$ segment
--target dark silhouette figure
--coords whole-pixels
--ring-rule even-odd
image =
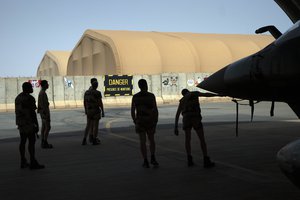
[[[34,97],[29,94],[33,92],[32,84],[28,82],[24,82],[22,86],[23,92],[18,95],[15,100],[16,125],[17,125],[20,133],[20,143],[19,148],[21,159],[21,168],[25,168],[30,167],[30,169],[41,169],[46,167],[38,163],[35,157],[35,147],[36,135],[39,130],[39,127],[36,112],[35,113],[36,107],[36,102]],[[27,139],[29,140],[28,149],[30,156],[30,166],[28,163],[25,156],[25,147]]]
[[[100,141],[98,137],[97,138],[98,134],[99,121],[101,118],[101,116],[104,117],[104,107],[103,105],[101,92],[97,90],[98,86],[98,84],[97,79],[93,78],[92,80],[91,78],[91,87],[85,92],[84,97],[84,103],[85,113],[87,116],[87,124],[85,130],[84,139],[83,137],[82,145],[86,145],[87,144],[86,140],[88,133],[90,142],[94,145],[96,145],[100,144]]]
[[[86,145],[87,144],[86,139],[89,134],[89,142],[92,143],[93,143],[93,134],[91,130],[91,121],[87,116],[87,122],[84,134],[84,138],[82,142],[82,145]],[[89,88],[84,94],[84,106],[86,117],[87,115],[87,106],[88,98],[90,94],[90,90],[92,89],[92,82],[97,81],[97,79],[95,78],[91,78],[90,81],[91,86]]]
[[[159,166],[158,162],[156,161],[155,154],[155,144],[154,135],[156,130],[156,126],[158,121],[158,111],[156,102],[155,95],[149,92],[148,91],[148,87],[147,83],[145,79],[139,79],[138,85],[141,91],[134,95],[132,99],[131,111],[131,115],[135,126],[136,133],[139,134],[140,142],[140,147],[142,155],[144,160],[143,167],[149,168],[149,163],[147,157],[146,136],[150,143],[150,147],[151,159],[150,163],[156,167]]]
[[[211,168],[216,164],[209,159],[207,152],[207,148],[204,135],[200,105],[199,100],[200,96],[210,97],[217,96],[217,95],[209,93],[202,93],[197,91],[191,92],[184,88],[181,92],[183,96],[180,100],[175,119],[175,132],[174,130],[175,135],[178,135],[178,120],[181,113],[183,117],[182,121],[183,125],[183,129],[185,132],[185,145],[187,156],[188,166],[193,166],[194,164],[193,159],[191,153],[191,131],[193,127],[200,140],[201,148],[203,153],[204,159],[204,168]]]
[[[48,97],[46,91],[49,87],[48,81],[46,80],[42,80],[41,83],[41,89],[39,93],[38,100],[38,107],[37,111],[40,115],[42,121],[41,136],[41,147],[44,148],[53,148],[53,145],[48,143],[48,136],[51,128],[50,121],[50,113]]]

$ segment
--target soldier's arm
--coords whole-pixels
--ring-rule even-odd
[[[24,113],[22,111],[22,105],[20,101],[18,100],[20,99],[16,99],[15,102],[15,109],[16,121],[16,125],[20,126],[18,125],[20,125],[20,119],[23,117]]]
[[[87,94],[85,91],[84,96],[84,103],[83,101],[84,105],[85,114],[87,114],[87,102],[86,98]]]
[[[178,135],[178,123],[179,117],[182,111],[182,103],[181,100],[178,106],[175,118],[175,127],[174,134],[177,135]]]
[[[99,106],[101,109],[102,113],[102,117],[104,117],[104,108],[102,100],[102,98],[100,98],[99,101]]]
[[[35,101],[34,97],[30,96],[30,105],[29,103],[30,109],[29,107],[30,111],[31,119],[33,123],[35,126],[35,132],[37,133],[39,130],[39,126],[37,118],[36,109],[37,109],[36,105],[36,101]]]
[[[39,110],[40,108],[40,113],[45,114],[46,114],[45,111],[45,105],[47,102],[46,101],[46,97],[45,93],[43,93],[39,95],[38,104]]]
[[[158,120],[158,110],[156,100],[154,95],[153,99],[154,97],[153,102],[153,106],[154,110],[152,111],[154,111],[155,121],[157,124]]]
[[[131,106],[131,116],[134,123],[135,123],[136,117],[136,113],[135,112],[136,108],[135,104],[134,100],[135,101],[133,96]]]

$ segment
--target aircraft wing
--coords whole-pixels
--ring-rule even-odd
[[[300,0],[275,0],[275,1],[288,16],[294,24],[295,23],[299,20],[300,20]]]

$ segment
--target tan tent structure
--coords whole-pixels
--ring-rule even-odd
[[[67,63],[70,55],[70,51],[46,51],[46,52],[38,68],[37,72],[37,76],[62,76],[66,75],[67,67]]]
[[[88,75],[137,74],[156,74],[174,72],[181,72],[185,73],[192,72],[214,72],[228,64],[239,59],[254,53],[260,50],[269,44],[274,40],[272,36],[268,35],[249,35],[227,34],[209,34],[170,32],[153,32],[129,31],[86,30],[83,35],[71,53],[68,63],[67,70],[67,75]]]

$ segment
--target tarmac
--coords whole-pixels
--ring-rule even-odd
[[[300,122],[290,108],[285,104],[281,103],[275,104],[275,117],[269,117],[271,103],[261,103],[256,105],[254,120],[250,123],[250,106],[240,106],[239,122],[239,137],[235,132],[235,104],[231,102],[222,103],[205,103],[201,104],[206,141],[210,157],[216,162],[216,167],[209,169],[204,169],[202,163],[202,155],[198,138],[193,133],[192,140],[192,151],[195,163],[194,167],[187,167],[184,145],[184,131],[180,131],[179,136],[174,136],[174,118],[177,108],[176,104],[158,106],[160,115],[156,135],[157,159],[160,167],[146,169],[142,167],[142,159],[140,154],[138,137],[135,133],[130,114],[130,108],[126,106],[115,108],[106,108],[105,117],[100,122],[99,131],[100,145],[81,145],[86,120],[82,109],[51,110],[52,120],[52,128],[49,138],[49,143],[53,143],[54,149],[41,149],[39,139],[36,144],[36,156],[39,162],[46,165],[46,169],[38,170],[20,169],[18,147],[19,141],[18,132],[14,124],[14,112],[0,113],[0,200],[28,199],[32,200],[39,199],[47,200],[60,199],[97,199],[110,200],[114,199],[147,200],[159,199],[186,200],[192,199],[213,200],[283,200],[300,200],[300,190],[289,181],[280,170],[276,161],[276,155],[279,150],[288,143],[299,138]]]

